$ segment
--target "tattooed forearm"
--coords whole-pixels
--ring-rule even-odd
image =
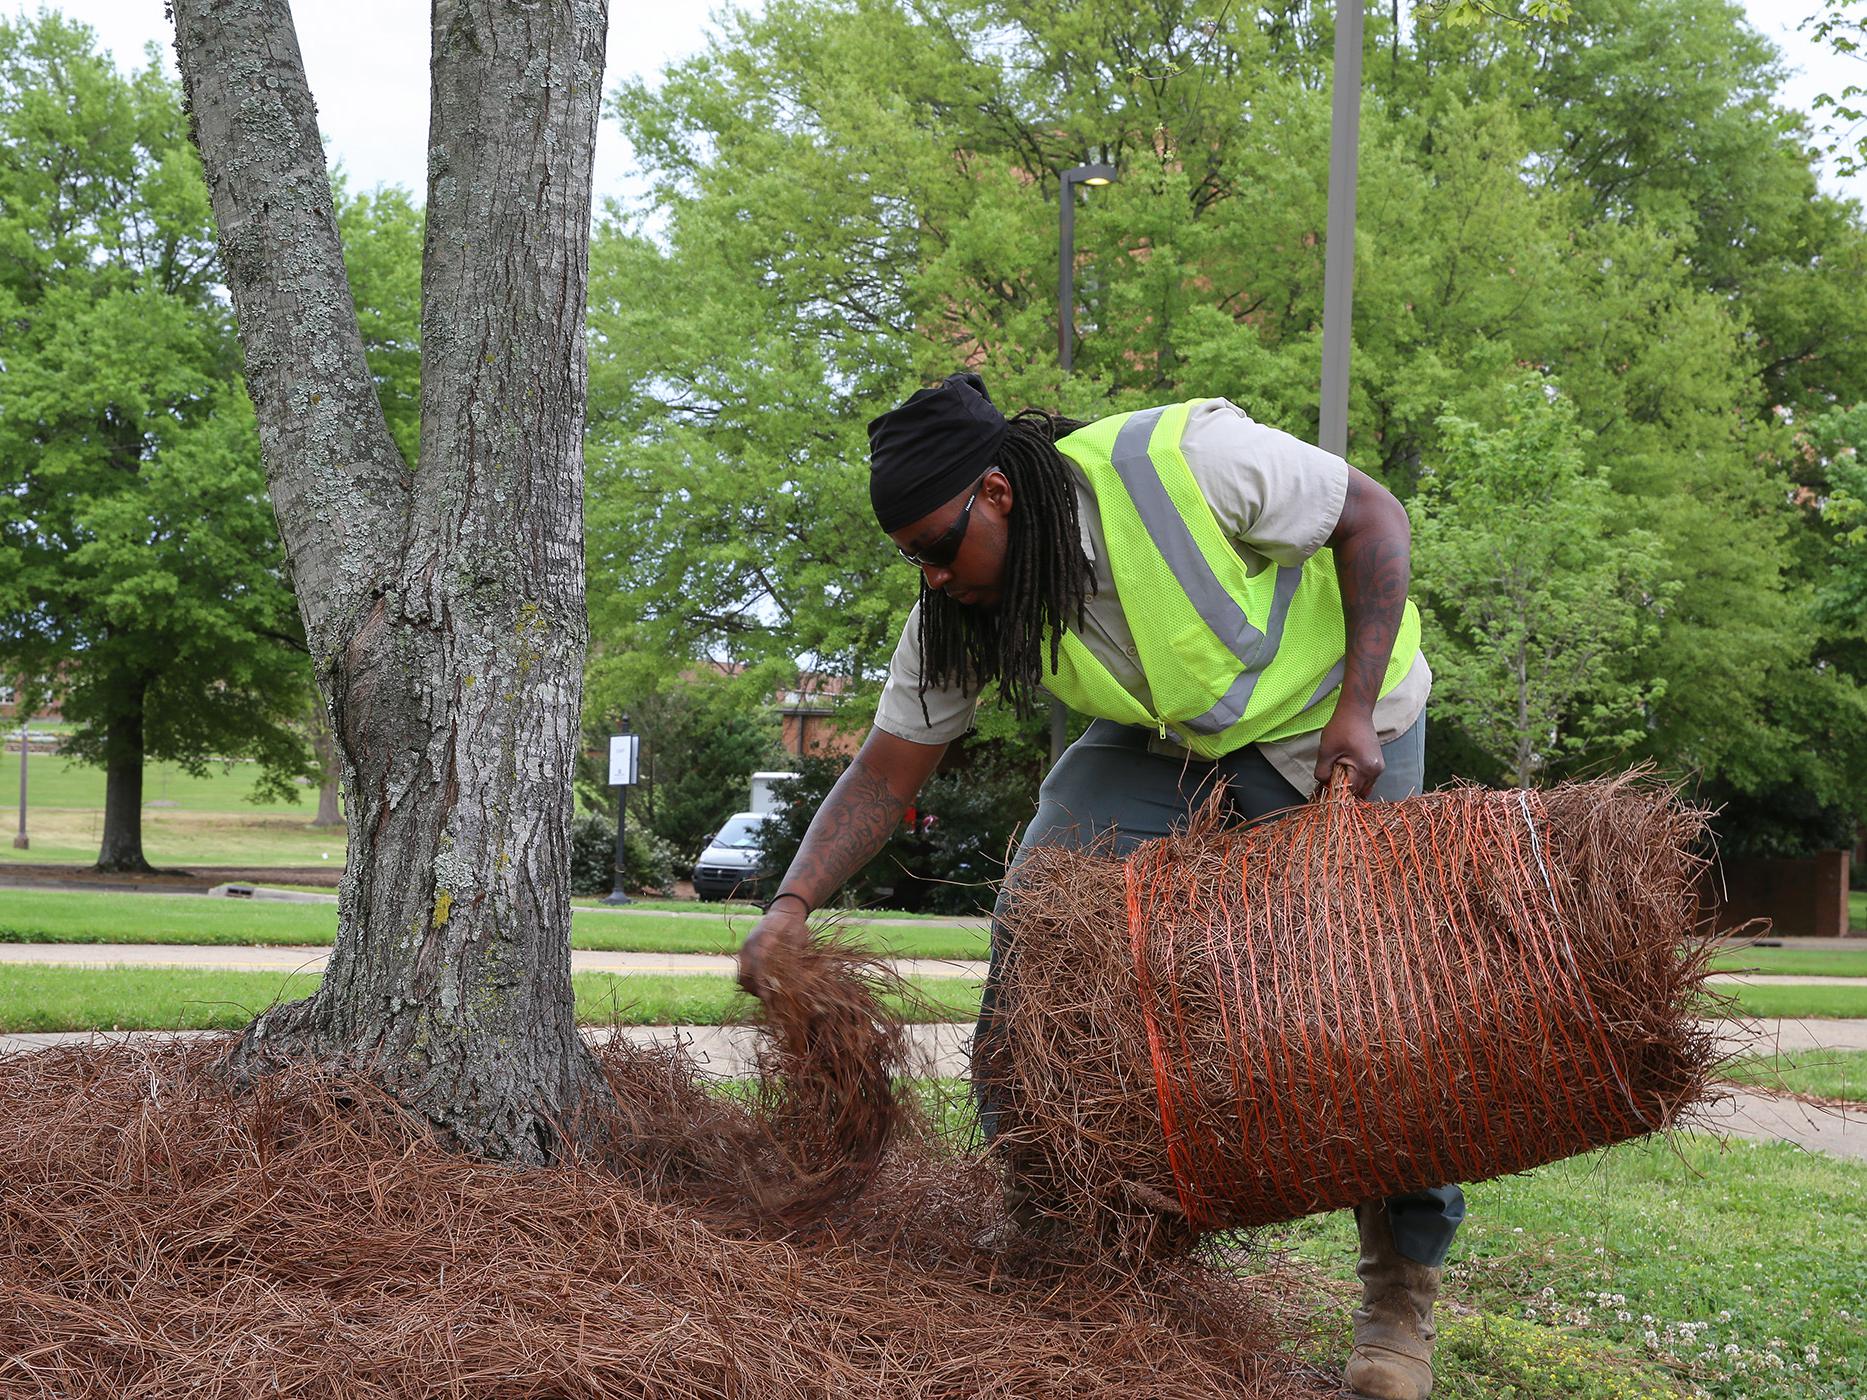
[[[1352,471],[1341,523],[1331,541],[1344,608],[1346,631],[1343,683],[1338,707],[1370,714],[1378,695],[1403,617],[1410,576],[1410,528],[1405,510],[1391,494],[1361,473]]]
[[[822,906],[881,849],[907,809],[908,797],[896,793],[883,773],[859,756],[843,774],[812,820],[805,837],[783,881],[783,888],[801,895],[814,907]]]

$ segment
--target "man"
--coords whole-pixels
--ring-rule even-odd
[[[988,682],[1024,711],[1040,687],[1095,719],[1049,773],[1011,873],[1036,846],[1087,843],[1112,830],[1119,851],[1168,833],[1223,782],[1230,816],[1246,822],[1295,804],[1342,767],[1358,796],[1385,801],[1420,791],[1429,671],[1418,647],[1419,617],[1407,599],[1410,535],[1405,509],[1380,485],[1334,456],[1253,421],[1223,399],[1196,401],[1080,424],[1028,412],[1006,421],[976,375],[955,375],[870,423],[872,502],[881,528],[922,575],[921,595],[897,646],[872,733],[813,819],[799,852],[742,951],[742,981],[756,991],[770,946],[807,937],[804,920],[879,850],[952,741],[968,730],[978,692]],[[1444,1255],[1464,1212],[1460,1190],[1451,1185],[1358,1208],[1363,1292],[1347,1379],[1369,1400],[1424,1400],[1431,1388],[1432,1310]],[[987,1140],[997,1128],[989,1076],[996,981],[989,975],[972,1058]],[[1006,1193],[1015,1215],[1028,1216],[1032,1204],[1012,1178]],[[995,919],[991,955],[997,968],[1007,935]]]

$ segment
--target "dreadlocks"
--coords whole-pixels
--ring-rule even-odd
[[[1028,715],[1044,671],[1044,638],[1048,631],[1050,668],[1055,669],[1063,630],[1080,624],[1094,574],[1081,546],[1078,504],[1073,472],[1054,444],[1084,424],[1030,408],[1012,417],[996,463],[1013,487],[1003,600],[992,612],[962,605],[921,581],[919,637],[922,654],[921,701],[924,718],[928,685],[997,683],[1019,717]]]

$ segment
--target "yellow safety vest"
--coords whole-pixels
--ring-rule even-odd
[[[1252,575],[1218,524],[1181,452],[1182,436],[1194,401],[1099,419],[1058,442],[1058,449],[1083,468],[1097,504],[1115,587],[1153,703],[1152,710],[1120,684],[1074,633],[1066,629],[1054,671],[1045,644],[1045,688],[1078,712],[1154,729],[1202,757],[1215,758],[1252,744],[1321,729],[1335,711],[1343,672],[1346,622],[1331,549],[1321,549],[1298,568],[1269,565]],[[1420,622],[1410,599],[1380,689],[1384,695],[1406,676],[1419,652]]]

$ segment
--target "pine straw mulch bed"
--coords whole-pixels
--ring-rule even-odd
[[[876,1068],[899,1046],[868,1044],[869,1068],[801,1100],[785,1093],[800,1056],[834,1054],[821,1022],[780,1028],[762,1080],[748,1092],[722,1094],[677,1053],[611,1044],[598,1055],[618,1105],[606,1150],[543,1169],[517,1170],[456,1155],[374,1089],[300,1068],[268,1074],[235,1091],[219,1072],[233,1038],[90,1045],[0,1056],[0,1397],[702,1397],[1249,1396],[1270,1400],[1335,1393],[1293,1355],[1306,1329],[1287,1279],[1192,1259],[1128,1264],[1007,1245],[996,1181],[976,1158],[945,1143]],[[827,1035],[888,1035],[886,1025],[847,1019]]]

